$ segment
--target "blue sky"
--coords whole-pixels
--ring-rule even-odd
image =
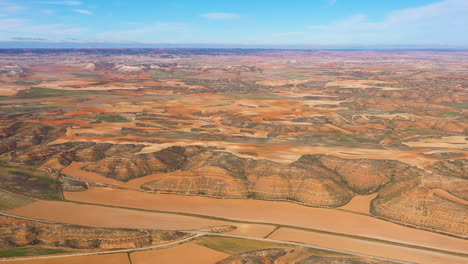
[[[326,45],[439,45],[468,46],[468,0],[303,0],[247,0],[225,1],[182,0],[170,1],[146,0],[82,0],[78,1],[40,0],[0,0],[0,41],[32,41],[121,42],[166,43],[206,43],[260,45],[284,45],[301,44]]]

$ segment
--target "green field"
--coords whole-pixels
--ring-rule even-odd
[[[264,249],[271,248],[288,248],[292,247],[276,243],[245,239],[224,237],[212,236],[206,236],[194,241],[194,243],[207,247],[214,250],[230,254],[237,254],[245,252]]]
[[[294,99],[290,97],[279,96],[273,93],[225,93],[225,95],[232,97],[236,99]]]
[[[78,96],[93,95],[97,95],[101,94],[101,93],[93,91],[84,91],[64,90],[54,89],[38,87],[31,87],[30,89],[26,90],[19,91],[16,95],[17,97],[24,98],[41,98],[50,97],[71,96]]]
[[[70,73],[76,77],[85,78],[103,78],[103,76],[101,75],[96,74],[84,73]]]
[[[90,116],[78,116],[76,117],[85,120],[90,120],[103,121],[113,123],[117,123],[130,122],[130,120],[122,116],[118,115],[94,115]]]
[[[0,185],[6,190],[15,193],[24,194],[43,199],[61,200],[62,198],[59,188],[57,188],[55,179],[51,178],[46,172],[31,168],[8,165],[0,162]]]
[[[41,83],[43,81],[39,80],[18,80],[14,82],[14,84],[23,85],[37,85]]]
[[[177,78],[183,78],[187,76],[189,74],[185,72],[170,72],[154,70],[152,73],[152,77],[157,78]]]
[[[205,236],[194,241],[194,243],[207,247],[211,249],[229,254],[238,254],[253,251],[271,248],[288,248],[299,249],[299,247],[283,244],[271,242],[262,241],[246,239],[225,237],[215,236]],[[343,254],[324,250],[311,248],[303,248],[308,252],[312,253],[315,255],[347,255]]]
[[[57,249],[44,248],[28,247],[22,247],[20,248],[4,248],[0,249],[0,258],[15,257],[29,256],[42,255],[47,255],[63,253],[67,253],[68,251],[61,250]]]
[[[13,193],[0,189],[0,210],[8,210],[20,207],[34,202],[35,200],[31,198],[20,195]]]

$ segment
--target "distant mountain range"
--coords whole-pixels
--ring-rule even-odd
[[[60,42],[38,41],[22,41],[16,40],[14,41],[0,41],[0,49],[22,48],[51,48],[72,49],[93,48],[224,48],[261,49],[322,49],[345,50],[392,50],[413,49],[436,50],[453,50],[468,49],[468,46],[458,45],[460,46],[452,45],[387,45],[383,44],[379,45],[358,45],[354,44],[350,45],[329,45],[307,44],[245,44],[195,43],[150,43],[128,42]]]

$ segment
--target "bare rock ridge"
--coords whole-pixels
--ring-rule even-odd
[[[51,224],[40,223],[32,221],[0,216],[0,227],[2,231],[0,235],[0,243],[13,247],[19,247],[30,246],[39,244],[43,246],[77,249],[108,249],[139,248],[176,240],[184,237],[185,234],[175,231],[141,230],[119,229],[93,228],[73,225]]]
[[[328,254],[318,253],[310,253],[303,249],[297,248],[293,249],[287,248],[268,248],[266,249],[256,250],[233,255],[221,261],[217,262],[217,264],[278,264],[282,263],[307,264],[368,264],[390,263],[387,261],[373,259],[364,257],[334,254],[330,251]]]
[[[111,71],[119,73],[137,73],[141,72],[147,68],[146,66],[140,66],[142,65],[136,66],[126,65],[120,64],[116,65],[116,64],[104,61],[97,61],[99,62],[90,63],[80,70],[92,72],[97,71]]]
[[[398,161],[392,160],[353,159],[343,159],[338,157],[327,155],[303,155],[299,160],[293,163],[294,166],[303,168],[307,170],[322,174],[333,179],[337,182],[347,185],[353,192],[360,195],[364,195],[373,193],[389,182],[396,179],[408,179],[422,172],[416,168],[404,163]]]
[[[294,249],[274,248],[267,249],[248,252],[232,256],[221,261],[217,262],[217,264],[236,264],[243,263],[254,264],[275,263],[281,257],[285,256],[286,254],[294,252]]]
[[[429,169],[437,173],[448,176],[456,177],[464,179],[468,179],[468,159],[460,159],[456,160],[450,160],[440,161],[435,163],[428,168]]]
[[[0,130],[0,154],[6,153],[12,151],[20,150],[29,148],[33,146],[52,141],[60,136],[65,134],[66,129],[62,127],[57,127],[40,124],[32,123],[18,122],[6,128]]]
[[[27,71],[27,69],[19,65],[7,65],[3,66],[0,66],[0,77],[24,77],[30,75]]]

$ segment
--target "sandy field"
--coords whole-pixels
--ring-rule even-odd
[[[438,195],[438,196],[459,204],[468,205],[468,201],[454,195],[443,189],[431,189],[431,192],[434,194]]]
[[[165,249],[154,250],[135,252],[130,255],[133,264],[169,264],[213,264],[230,256],[228,254],[217,251],[189,242],[178,246]]]
[[[210,141],[206,142],[194,140],[177,140],[169,143],[161,144],[153,144],[149,143],[150,147],[146,147],[140,152],[154,152],[172,146],[181,146],[200,145],[208,147],[212,146],[215,147],[222,145],[226,150],[236,154],[240,152],[253,152],[258,154],[257,158],[263,158],[272,160],[284,164],[289,164],[298,160],[303,154],[327,154],[349,159],[360,159],[364,158],[373,159],[387,159],[391,156],[393,160],[397,160],[423,168],[433,163],[433,159],[421,156],[417,153],[427,150],[402,151],[391,149],[373,149],[342,147],[299,146],[283,145],[248,144],[223,142],[217,141]],[[429,148],[427,151],[433,150]]]
[[[272,225],[247,224],[213,220],[179,215],[148,212],[96,206],[76,204],[64,202],[42,201],[38,201],[36,206],[26,206],[8,211],[13,214],[52,221],[97,227],[124,228],[158,229],[165,230],[195,230],[224,225],[235,226],[238,228],[227,233],[257,237],[264,237],[276,228]],[[54,214],[49,212],[62,212]]]
[[[466,263],[466,258],[431,252],[414,249],[382,244],[330,235],[316,233],[299,230],[284,228],[280,228],[268,238],[282,240],[301,242],[337,249],[384,257],[397,259],[417,263],[445,264],[449,263],[454,264],[461,263]]]
[[[154,194],[125,190],[121,190],[106,188],[91,188],[86,192],[66,193],[66,198],[71,200],[112,205],[168,211],[175,211],[227,218],[235,220],[282,224],[330,231],[340,233],[370,237],[410,244],[444,249],[453,251],[468,252],[468,241],[452,237],[400,225],[369,216],[338,210],[307,207],[288,202],[281,202],[239,199],[218,199],[195,196],[186,196],[166,194]],[[37,203],[18,209],[19,210],[35,207]]]
[[[62,171],[62,173],[66,175],[74,178],[80,180],[108,184],[120,187],[125,187],[125,183],[111,178],[105,177],[96,173],[85,171],[80,169],[80,168],[85,166],[91,162],[72,162],[69,166],[65,167]]]
[[[153,229],[172,230],[191,230],[207,228],[214,226],[219,226],[228,224],[227,222],[170,214],[165,214],[105,207],[76,204],[64,202],[46,201],[37,201],[34,206],[26,206],[9,211],[7,213],[34,218],[65,223],[97,227],[120,228]]]
[[[373,193],[375,194],[358,196],[353,197],[351,201],[347,204],[341,207],[338,208],[340,209],[347,210],[359,213],[370,214],[369,212],[370,208],[370,202],[379,194],[377,193]]]
[[[422,139],[417,141],[405,142],[402,144],[413,147],[418,147],[439,148],[448,148],[463,149],[467,149],[468,147],[468,141],[467,141],[465,136],[448,136],[450,137],[436,138],[432,138]]]
[[[3,263],[20,264],[101,264],[105,263],[120,264],[130,264],[127,254],[120,253],[118,254],[95,255],[85,256],[68,257],[58,258],[43,259],[16,261],[7,261]]]
[[[251,224],[242,224],[234,223],[232,224],[237,226],[237,229],[227,232],[225,233],[240,235],[258,237],[264,237],[273,231],[276,227],[276,226],[271,225]]]

